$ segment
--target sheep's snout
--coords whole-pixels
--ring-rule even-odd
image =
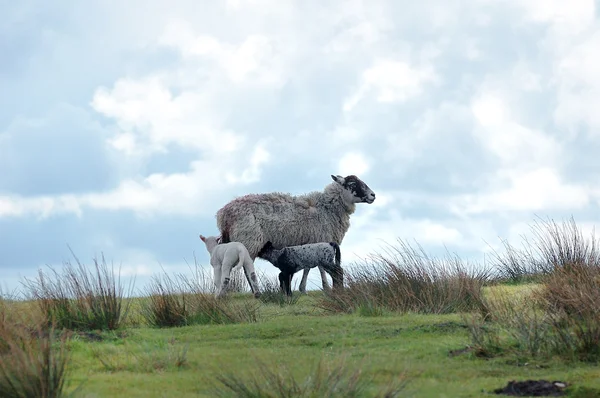
[[[370,192],[365,199],[368,204],[372,204],[375,200],[376,196],[374,192]]]

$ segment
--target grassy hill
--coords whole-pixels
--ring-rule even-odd
[[[457,258],[433,259],[402,243],[394,253],[374,257],[358,268],[347,267],[344,291],[314,292],[289,299],[281,296],[273,282],[263,277],[260,301],[245,292],[233,293],[220,301],[211,296],[209,278],[157,275],[142,297],[128,299],[113,272],[102,262],[89,266],[66,264],[62,272],[46,273],[27,285],[32,301],[0,300],[0,397],[62,397],[71,394],[81,397],[470,397],[489,396],[512,380],[544,380],[565,382],[568,397],[600,397],[600,255],[592,241],[586,241],[567,223],[558,231],[555,224],[547,224],[548,236],[560,239],[541,240],[543,250],[519,252],[509,247],[494,271],[470,269]]]

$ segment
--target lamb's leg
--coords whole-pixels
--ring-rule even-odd
[[[235,265],[238,256],[229,255],[226,253],[223,260],[221,270],[221,284],[220,289],[217,294],[217,297],[221,297],[225,295],[229,287],[230,277],[231,272]]]
[[[221,283],[221,275],[222,269],[221,264],[217,264],[213,265],[214,280],[215,290],[215,296],[220,291]]]
[[[247,258],[243,265],[244,272],[247,280],[250,286],[255,298],[260,298],[260,292],[257,280],[257,278],[253,262],[250,258]]]
[[[303,274],[299,288],[299,290],[302,294],[306,294],[306,288],[307,280],[310,269],[311,268],[306,268],[303,270]]]
[[[285,293],[285,281],[286,277],[284,272],[280,272],[278,275],[279,285],[280,283],[280,288],[282,293]]]
[[[291,283],[293,275],[294,274],[288,273],[280,273],[280,281],[282,285],[283,291],[284,289],[285,294],[291,297],[292,295]]]

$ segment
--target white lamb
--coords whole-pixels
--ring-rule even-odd
[[[274,249],[270,241],[268,241],[259,253],[260,257],[265,259],[276,267],[280,269],[279,279],[281,290],[290,296],[292,295],[291,284],[293,275],[298,271],[317,267],[321,267],[332,276],[334,290],[343,287],[343,271],[341,267],[341,254],[339,245],[334,242],[325,242],[286,247],[282,249]]]
[[[219,210],[216,215],[218,227],[221,233],[221,239],[223,243],[234,241],[243,243],[249,251],[250,257],[254,260],[267,241],[271,241],[274,248],[279,249],[284,247],[323,242],[334,242],[340,245],[350,225],[350,215],[354,213],[356,203],[373,203],[376,195],[364,182],[354,175],[345,177],[332,175],[333,182],[326,186],[322,192],[317,191],[298,196],[282,193],[250,194],[234,199]],[[305,292],[309,269],[305,269],[299,291]],[[319,266],[324,289],[328,287],[325,270]]]
[[[254,295],[257,299],[260,295],[255,271],[253,261],[244,245],[238,242],[233,242],[218,244],[218,238],[214,236],[205,237],[200,234],[200,239],[204,242],[210,255],[210,264],[212,265],[214,273],[214,281],[216,288],[215,296],[220,297],[225,295],[229,286],[231,272],[235,267],[243,266],[244,272]]]

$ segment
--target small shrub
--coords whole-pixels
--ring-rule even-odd
[[[54,324],[59,328],[64,328],[72,330],[114,330],[120,327],[128,315],[129,301],[125,301],[125,290],[121,284],[119,275],[115,275],[114,268],[108,266],[103,255],[100,262],[95,258],[93,270],[89,270],[74,256],[78,266],[74,266],[69,262],[65,262],[62,274],[50,267],[51,272],[49,276],[40,269],[37,280],[26,280],[25,285],[33,299],[37,301],[42,314],[47,317],[46,325]],[[131,283],[129,293],[133,284]]]
[[[417,249],[399,240],[399,246],[389,248],[388,253],[371,255],[363,264],[345,270],[346,288],[341,291],[325,292],[318,305],[326,311],[354,313],[358,308],[379,308],[397,312],[444,313],[467,311],[479,308],[482,304],[482,288],[489,275],[488,269],[470,270],[456,257],[449,257],[442,259],[429,258],[421,248]]]
[[[216,376],[218,383],[215,387],[215,395],[222,397],[278,397],[284,398],[301,397],[360,397],[367,396],[392,398],[400,395],[406,384],[405,380],[402,376],[398,377],[385,388],[374,394],[367,394],[371,380],[364,375],[360,368],[353,371],[343,362],[337,365],[325,364],[322,358],[308,377],[301,381],[297,380],[290,370],[280,364],[269,365],[259,360],[257,362],[259,371],[252,373],[245,377],[235,373],[220,374]]]
[[[0,353],[0,396],[8,398],[28,398],[32,397],[49,398],[56,398],[65,396],[64,392],[67,378],[67,368],[70,358],[67,346],[69,337],[69,333],[62,333],[60,339],[56,342],[55,331],[53,327],[45,333],[40,327],[33,335],[23,328],[5,326],[0,331],[0,339],[6,346],[5,350]]]
[[[187,295],[181,284],[174,280],[165,273],[160,276],[153,276],[146,289],[146,295],[141,304],[141,313],[148,325],[155,327],[174,327],[187,325],[189,321],[190,302],[191,298]]]
[[[522,258],[530,264],[537,264],[541,274],[539,288],[533,290],[531,295],[518,301],[504,297],[491,297],[484,301],[486,319],[494,324],[493,328],[484,329],[471,328],[471,337],[475,345],[485,346],[481,339],[489,338],[499,341],[504,351],[511,351],[531,357],[546,357],[552,355],[559,355],[565,359],[591,361],[596,362],[600,360],[600,257],[598,242],[592,233],[591,239],[585,239],[572,219],[560,225],[552,221],[537,223],[533,229],[535,238],[532,244],[528,242]],[[505,338],[499,339],[498,329]],[[491,336],[484,336],[487,332]]]
[[[548,322],[554,331],[556,338],[554,339],[555,351],[567,355],[572,355],[582,360],[589,361],[600,361],[600,271],[595,265],[591,266],[586,264],[574,264],[567,267],[559,268],[545,280],[541,288],[537,293],[537,300],[541,302],[549,318]]]

